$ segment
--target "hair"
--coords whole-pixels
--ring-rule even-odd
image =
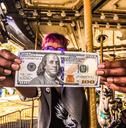
[[[45,54],[42,59],[38,67],[37,72],[38,77],[39,76],[44,74],[45,70],[45,69],[47,58],[49,55],[53,55],[49,53],[50,54]],[[58,71],[57,75],[60,75],[62,71],[62,69],[60,65],[60,63],[59,64],[59,68],[60,66],[59,73]],[[58,61],[60,62],[59,58],[58,56]],[[54,54],[55,55],[57,56],[58,55]]]
[[[44,49],[46,43],[51,42],[56,42],[60,44],[65,48],[67,49],[68,41],[67,37],[66,39],[64,35],[57,33],[48,33],[50,34],[46,34],[48,35],[44,37],[42,44],[42,48]]]

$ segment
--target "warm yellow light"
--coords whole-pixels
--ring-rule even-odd
[[[101,13],[100,19],[103,19],[101,20],[105,19],[105,14],[103,13]]]
[[[62,11],[61,14],[62,17],[65,17],[66,15],[65,11]]]
[[[49,16],[52,16],[52,12],[49,10],[48,9],[47,16],[51,17]]]
[[[113,19],[114,21],[115,19],[115,21],[119,19],[118,15],[116,14],[114,14]]]

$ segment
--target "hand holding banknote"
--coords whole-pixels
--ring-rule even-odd
[[[20,58],[15,55],[9,51],[4,49],[0,50],[0,86],[3,87],[14,87],[15,85],[15,71],[19,70],[20,68],[21,61]],[[18,87],[17,89],[23,96],[28,97],[32,97],[36,95],[36,88],[25,88],[21,87],[21,88]]]
[[[14,86],[14,81],[15,71],[18,70],[19,70],[21,61],[19,58],[20,57],[18,57],[9,51],[7,50],[3,49],[1,50],[0,51],[0,85],[3,86],[9,86],[7,87],[12,86],[10,87]]]
[[[106,85],[110,88],[116,91],[118,91],[126,93],[126,60],[120,60],[116,61],[107,61],[100,64],[99,63],[98,70],[96,72],[97,75],[101,76],[101,83],[105,84]]]

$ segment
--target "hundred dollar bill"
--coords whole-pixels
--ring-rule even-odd
[[[20,87],[63,87],[61,86],[68,87],[98,87],[99,85],[99,77],[95,74],[99,61],[99,57],[97,53],[79,52],[71,52],[49,51],[29,50],[26,50],[19,52],[19,57],[21,58],[22,62],[21,67],[19,71],[16,71],[15,86]]]

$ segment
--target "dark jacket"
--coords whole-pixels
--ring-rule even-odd
[[[88,115],[87,113],[88,111],[86,106],[87,106],[86,98],[85,95],[84,90],[83,88],[67,87],[68,88],[63,88],[62,92],[61,93],[61,99],[66,109],[70,115],[72,115],[73,118],[79,122],[79,124],[78,128],[87,128],[88,119]],[[51,120],[51,88],[47,88],[43,87],[42,89],[41,87],[42,94],[39,100],[40,100],[39,105],[39,115],[38,124],[38,128],[49,128]]]
[[[65,108],[72,117],[78,122],[79,122],[79,126],[76,128],[87,128],[88,118],[87,102],[86,99],[84,88],[78,87],[64,87],[61,92],[61,100],[64,105]],[[51,88],[49,88],[41,87],[41,94],[42,94],[40,98],[38,99],[40,100],[39,105],[39,115],[38,124],[38,128],[49,128],[51,121],[51,103],[52,99],[51,92]],[[43,84],[48,85],[48,81],[42,76],[40,76],[34,79],[33,79],[31,83],[35,85],[41,85]]]

